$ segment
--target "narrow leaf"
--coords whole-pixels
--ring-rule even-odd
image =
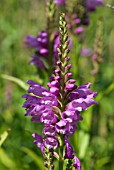
[[[18,78],[11,76],[3,74],[1,76],[2,78],[13,82],[20,86],[22,89],[27,90],[28,86],[21,80]]]
[[[10,131],[10,129],[7,129],[9,130],[2,132],[4,133],[0,135],[0,148],[1,146],[4,142],[8,136],[8,135]]]
[[[39,168],[41,170],[45,169],[44,168],[44,166],[43,159],[39,156],[35,154],[37,153],[35,153],[31,150],[25,147],[21,147],[21,150],[25,152],[29,157],[31,157],[36,164]]]
[[[11,160],[11,159],[7,154],[4,149],[0,148],[0,161],[3,165],[9,169],[12,168],[10,169],[15,169],[15,165],[16,166],[13,160]]]

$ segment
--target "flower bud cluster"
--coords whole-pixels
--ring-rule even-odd
[[[100,62],[101,64],[104,60],[103,59],[103,24],[101,19],[99,19],[97,23],[97,28],[95,40],[93,53],[92,58],[93,70],[91,70],[91,74],[95,75],[96,74],[99,72],[100,68]]]

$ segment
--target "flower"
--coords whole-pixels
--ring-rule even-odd
[[[58,133],[67,134],[69,131],[69,122],[65,120],[60,120],[60,121],[56,123],[56,130]]]
[[[64,5],[65,5],[65,0],[54,0],[54,3],[61,6]]]
[[[32,134],[33,138],[35,138],[35,139],[33,143],[37,145],[37,147],[41,149],[43,155],[44,153],[44,147],[43,140],[42,136],[36,133]]]
[[[81,166],[80,161],[75,155],[74,157],[73,160],[74,158],[74,163],[71,165],[74,166],[77,170],[81,170]]]
[[[43,134],[50,136],[55,136],[57,133],[55,127],[56,126],[50,125],[45,125],[44,129],[43,130]]]
[[[35,37],[31,35],[27,35],[25,41],[24,40],[25,45],[27,45],[29,47],[33,48],[37,48],[38,44],[38,43]]]
[[[46,137],[46,139],[44,141],[44,146],[49,149],[56,149],[58,146],[58,142],[56,138],[52,137]]]
[[[47,69],[45,65],[44,64],[44,63],[38,56],[34,55],[31,56],[32,60],[30,62],[31,65],[35,65],[36,67],[41,68],[46,70]]]
[[[77,27],[74,31],[75,34],[79,34],[83,32],[84,28],[83,30],[83,27],[79,26],[81,27]]]
[[[66,145],[65,150],[65,158],[68,159],[73,159],[74,157],[74,155],[75,151],[74,151],[72,146],[71,146],[69,141],[66,137],[65,140],[65,147]]]
[[[87,0],[86,3],[87,10],[88,12],[92,12],[95,11],[97,6],[102,5],[103,5],[103,0]]]
[[[26,94],[21,97],[26,98],[26,100],[23,106],[23,107],[27,109],[26,114],[24,115],[28,116],[32,116],[32,119],[30,120],[40,123],[45,123],[47,124],[56,122],[57,119],[52,109],[52,106],[57,106],[58,104],[58,102],[56,96],[55,96],[48,91],[50,90],[48,90],[42,86],[36,83],[31,80],[29,80],[28,83],[30,86],[28,90],[28,93],[31,93],[35,96],[33,96]]]
[[[29,47],[34,49],[35,50],[34,52],[35,54],[31,56],[32,60],[31,59],[30,64],[32,64],[39,68],[46,69],[47,69],[47,68],[42,59],[43,58],[47,58],[49,52],[48,47],[48,33],[45,31],[41,31],[41,33],[40,31],[36,37],[35,37],[31,35],[29,35],[27,36],[25,41],[24,43]]]
[[[85,57],[87,56],[91,56],[92,52],[92,49],[85,47],[83,49],[82,47],[80,54]]]

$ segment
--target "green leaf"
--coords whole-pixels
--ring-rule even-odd
[[[16,166],[14,162],[14,161],[11,160],[9,156],[8,156],[4,150],[5,149],[0,148],[0,161],[3,165],[9,169],[12,168],[10,169],[14,169]]]
[[[96,165],[95,166],[96,168],[95,169],[101,168],[101,167],[110,162],[110,157],[107,156],[107,157],[102,158],[96,161]]]
[[[79,132],[79,158],[83,159],[85,157],[86,151],[87,148],[89,144],[89,140],[90,138],[89,134],[84,132],[81,130]]]
[[[111,83],[107,89],[105,90],[104,94],[107,95],[111,93],[114,89],[114,83]]]
[[[0,135],[0,148],[4,142],[8,136],[8,135],[10,131],[10,129],[7,129],[9,130],[2,132],[4,133]]]
[[[22,89],[27,90],[28,86],[21,80],[18,78],[11,76],[3,74],[1,76],[2,78],[13,82],[20,86]]]
[[[25,147],[21,147],[21,150],[25,152],[29,157],[31,157],[36,164],[39,168],[41,170],[45,169],[44,168],[44,162],[42,158],[39,156],[35,154],[37,153],[35,153],[31,150]]]

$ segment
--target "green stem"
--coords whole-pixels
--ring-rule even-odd
[[[60,143],[59,154],[59,170],[63,170],[64,162],[63,156],[64,152],[64,144],[63,135],[61,135]]]

